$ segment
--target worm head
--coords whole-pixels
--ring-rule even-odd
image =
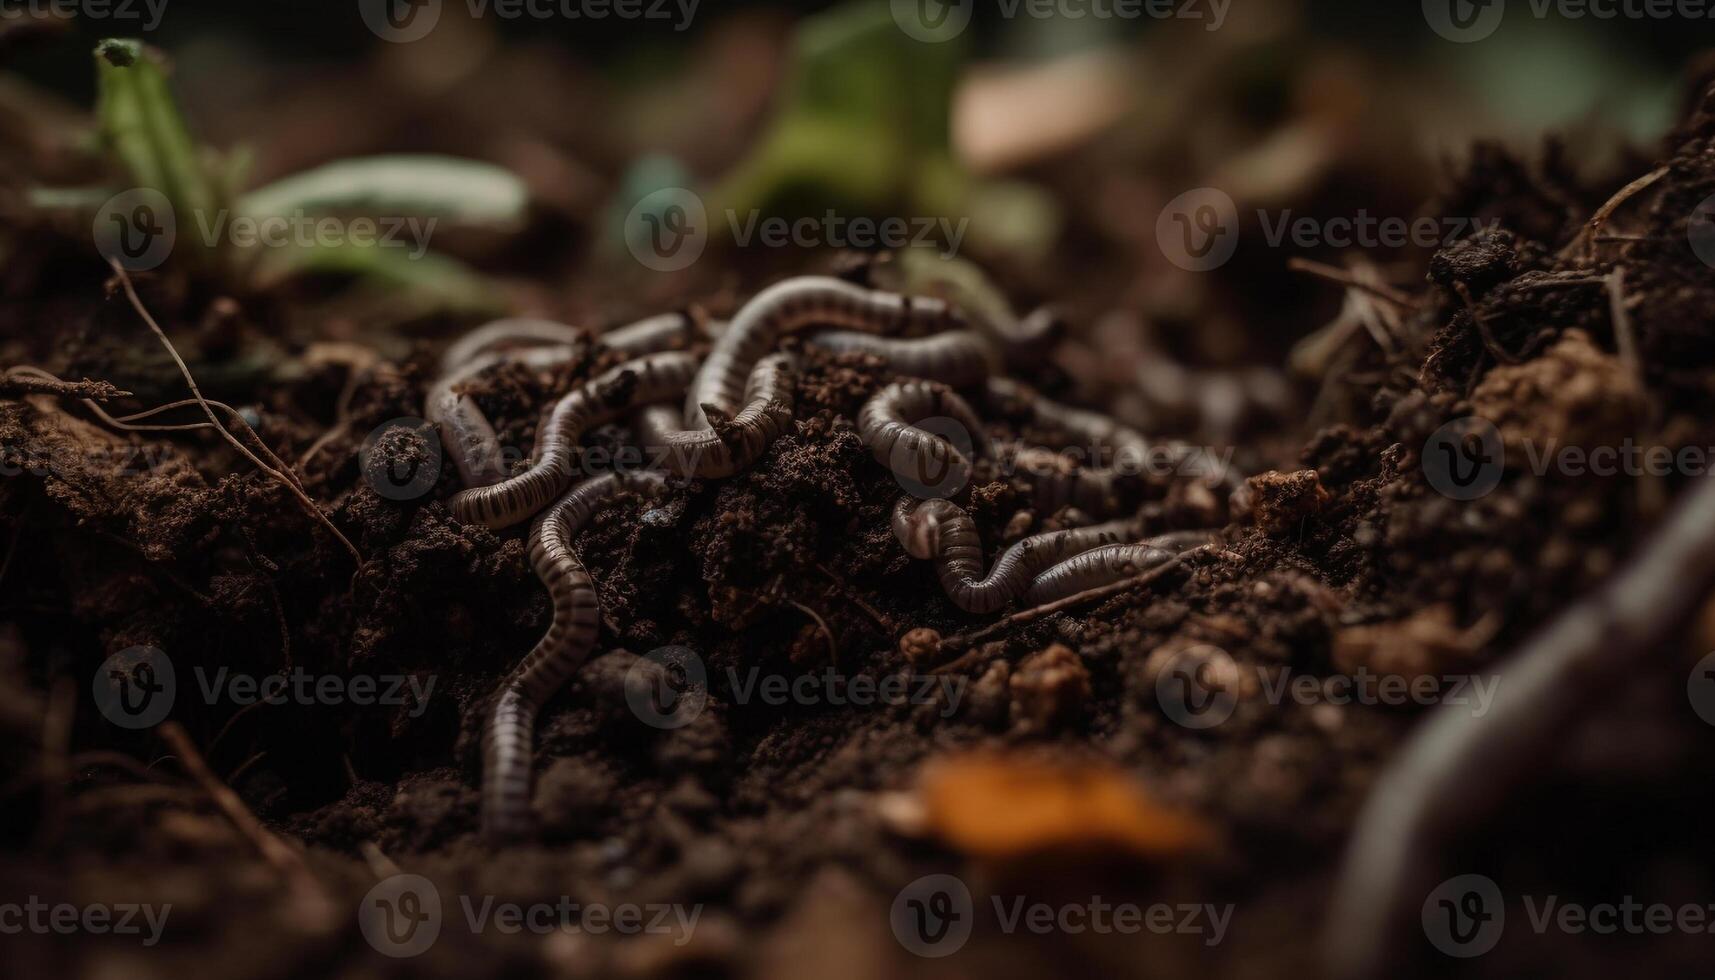
[[[934,509],[923,502],[906,497],[901,499],[895,508],[892,522],[896,537],[909,555],[920,560],[928,560],[937,556],[940,544],[940,530],[941,522]]]
[[[906,546],[908,552],[919,559],[932,559],[940,553],[942,521],[933,508],[920,507],[911,522],[911,531]]]

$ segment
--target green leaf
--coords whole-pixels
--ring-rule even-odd
[[[927,166],[944,175],[949,162],[951,96],[964,51],[959,41],[928,45],[910,38],[896,25],[886,4],[851,3],[804,21],[797,31],[781,109],[753,152],[727,175],[712,195],[717,209],[773,211],[811,200],[823,207],[829,202],[856,212],[883,214],[900,207],[922,207],[919,176]]]
[[[98,81],[97,116],[103,143],[138,186],[158,190],[171,202],[181,223],[193,221],[199,214],[206,222],[218,211],[220,198],[199,157],[199,153],[169,88],[162,55],[138,41],[110,39],[100,42],[95,50]]]
[[[431,252],[416,255],[405,249],[347,243],[333,246],[292,245],[261,250],[252,278],[262,288],[274,287],[288,280],[311,275],[325,275],[352,279],[360,289],[407,296],[413,312],[439,312],[481,315],[505,313],[508,304],[484,276],[458,260]]]
[[[391,155],[338,161],[285,178],[246,195],[238,202],[241,212],[256,217],[343,213],[390,217],[433,217],[444,222],[509,230],[523,227],[530,195],[523,181],[509,170],[490,163],[433,155]]]

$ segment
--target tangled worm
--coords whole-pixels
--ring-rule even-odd
[[[613,420],[636,407],[673,398],[682,391],[696,368],[696,358],[688,353],[669,352],[649,355],[625,363],[594,378],[557,401],[538,433],[532,465],[523,473],[491,486],[469,488],[451,497],[450,506],[456,518],[466,523],[480,523],[495,529],[511,526],[531,517],[569,487],[574,477],[574,459],[581,436],[590,428]]]
[[[668,404],[645,407],[636,421],[640,440],[646,449],[658,455],[672,474],[687,478],[720,478],[730,476],[754,463],[793,421],[793,394],[790,375],[795,363],[792,355],[780,353],[763,358],[752,372],[747,385],[744,408],[734,418],[715,429],[693,430],[682,428],[680,410]]]
[[[1194,447],[1176,441],[1156,442],[1105,415],[1059,404],[1010,379],[991,377],[986,388],[992,401],[1021,406],[1035,424],[1068,432],[1078,443],[1078,450],[1088,450],[1092,456],[1112,455],[1113,463],[1093,466],[1094,461],[1068,461],[1052,450],[1029,448],[1020,451],[1018,462],[1035,476],[1035,490],[1037,508],[1050,511],[1069,504],[1092,513],[1113,513],[1119,505],[1118,483],[1125,477],[1145,472],[1148,465],[1166,465],[1174,475],[1196,476],[1229,489],[1237,486],[1237,478],[1227,467]]]
[[[447,347],[441,359],[441,373],[446,376],[476,360],[479,356],[505,348],[571,345],[590,338],[589,333],[582,329],[553,321],[529,318],[508,318],[490,322],[469,332]]]
[[[980,455],[989,455],[990,449],[983,424],[966,400],[944,386],[923,381],[906,381],[888,385],[864,403],[857,418],[860,438],[879,462],[891,469],[904,485],[920,496],[945,496],[965,486],[971,474],[971,462],[959,441]],[[932,428],[921,427],[927,421]]]
[[[653,316],[599,335],[598,339],[608,347],[634,357],[680,348],[688,345],[696,336],[695,323],[689,315],[680,311]]]
[[[1186,549],[1213,541],[1211,532],[1183,532],[1153,538],[1140,543],[1107,545],[1088,550],[1062,561],[1036,577],[1022,597],[1026,605],[1038,606],[1132,577],[1171,560]]]
[[[1115,521],[1083,528],[1049,532],[1028,537],[1010,546],[996,560],[988,575],[981,578],[983,551],[975,523],[962,509],[942,498],[920,502],[908,496],[896,503],[891,520],[895,535],[913,557],[935,560],[941,585],[952,603],[968,613],[985,614],[997,611],[1023,595],[1035,577],[1044,570],[1090,549],[1125,541],[1131,522]]]
[[[547,633],[502,683],[484,730],[481,817],[483,834],[491,840],[513,839],[529,832],[530,816],[534,722],[539,709],[586,660],[594,648],[600,628],[599,600],[594,582],[573,547],[573,539],[606,500],[623,490],[651,494],[658,493],[665,483],[661,473],[608,473],[578,484],[532,524],[528,548],[531,565],[547,587],[554,615]]]
[[[685,427],[697,430],[711,427],[704,406],[710,406],[730,416],[738,412],[750,374],[757,362],[774,350],[782,336],[814,323],[878,334],[920,328],[936,331],[958,325],[959,319],[944,301],[909,297],[862,288],[837,279],[822,277],[797,277],[769,286],[746,303],[717,341],[690,387],[684,410]]]
[[[996,354],[992,344],[980,334],[970,330],[951,330],[920,339],[901,339],[881,337],[853,331],[831,330],[817,332],[808,338],[809,345],[837,353],[860,352],[881,358],[894,373],[961,387],[987,379],[996,369]]]
[[[439,428],[444,444],[451,448],[453,461],[466,488],[491,486],[506,477],[507,470],[497,435],[490,421],[471,397],[457,392],[457,388],[494,366],[504,363],[520,363],[535,369],[547,369],[569,362],[575,355],[575,349],[567,343],[518,350],[494,349],[520,337],[509,328],[503,335],[492,333],[484,344],[469,346],[473,352],[469,360],[453,364],[432,384],[426,397],[425,418]],[[501,321],[478,330],[482,332],[503,324],[534,321]],[[443,367],[452,359],[443,357]]]

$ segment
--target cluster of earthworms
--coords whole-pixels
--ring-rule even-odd
[[[969,484],[975,461],[1005,453],[1022,466],[1041,448],[992,443],[977,410],[956,389],[970,390],[1119,458],[1162,448],[1101,415],[1056,404],[993,374],[1008,354],[1041,338],[975,324],[942,300],[875,291],[832,278],[802,276],[760,291],[727,325],[702,329],[713,341],[705,358],[680,350],[700,338],[692,318],[672,313],[604,334],[600,341],[632,358],[578,386],[545,412],[528,465],[508,474],[493,427],[462,388],[482,371],[508,361],[542,369],[567,362],[584,334],[568,326],[533,320],[502,320],[472,332],[449,349],[428,395],[427,417],[439,426],[465,487],[449,503],[459,520],[499,529],[530,520],[528,556],[552,599],[553,621],[546,635],[502,683],[483,732],[482,829],[493,840],[528,833],[534,720],[539,707],[592,655],[598,639],[599,605],[595,587],[571,542],[603,501],[622,491],[657,493],[669,477],[706,479],[727,477],[752,466],[793,423],[796,357],[777,349],[785,336],[815,327],[806,344],[817,349],[873,355],[902,380],[877,391],[858,412],[858,435],[906,491],[893,512],[892,529],[909,555],[934,562],[948,600],[967,613],[990,614],[1014,602],[1043,604],[1134,575],[1210,538],[1207,533],[1170,535],[1137,542],[1137,528],[1124,519],[1037,535],[1012,544],[984,575],[983,550],[974,522],[952,499]],[[1120,511],[1122,467],[1090,464],[1043,468],[1034,481],[1034,503],[1046,513],[1070,506],[1094,519]],[[605,473],[578,481],[579,442],[591,428],[627,417],[653,468],[640,473]]]

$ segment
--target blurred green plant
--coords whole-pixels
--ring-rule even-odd
[[[952,95],[968,54],[963,38],[933,45],[912,39],[895,23],[887,4],[855,1],[802,21],[791,40],[789,65],[777,111],[752,150],[704,194],[715,236],[731,236],[728,214],[793,218],[819,216],[831,210],[843,217],[970,217],[968,243],[1034,257],[1044,252],[1060,229],[1058,205],[1038,187],[1020,182],[978,181],[956,160],[951,141]],[[624,219],[631,207],[658,190],[689,185],[682,168],[650,156],[632,168],[609,215],[616,242],[623,241]]]
[[[527,218],[528,192],[519,177],[493,164],[441,156],[387,156],[337,161],[242,194],[249,157],[243,150],[220,154],[197,144],[170,89],[163,55],[136,40],[107,39],[95,48],[98,88],[96,115],[98,145],[131,186],[157,190],[171,203],[180,228],[201,233],[180,235],[173,259],[195,274],[212,274],[235,286],[269,288],[306,275],[334,275],[349,279],[361,290],[408,293],[404,307],[416,313],[494,313],[505,306],[488,279],[452,257],[344,236],[336,242],[290,235],[269,243],[235,241],[233,234],[208,235],[208,229],[230,227],[233,220],[298,222],[323,218],[401,221],[407,219],[505,233],[520,230]],[[122,188],[36,188],[31,202],[41,209],[91,211]]]

